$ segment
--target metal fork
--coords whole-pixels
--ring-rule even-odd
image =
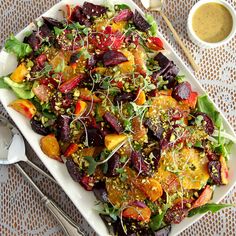
[[[62,227],[64,231],[67,236],[83,236],[85,235],[82,231],[81,229],[64,211],[58,207],[56,203],[47,197],[38,187],[30,177],[23,169],[20,165],[16,163],[15,166],[18,170],[26,179],[39,194],[41,197],[41,199],[47,208],[54,216],[60,224]]]

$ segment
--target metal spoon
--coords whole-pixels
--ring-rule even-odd
[[[13,164],[18,162],[23,161],[27,163],[36,170],[43,175],[48,178],[55,183],[57,183],[54,178],[45,172],[32,162],[29,160],[25,154],[25,144],[22,136],[17,128],[12,125],[9,121],[2,116],[0,114],[0,164],[7,165],[9,164]]]
[[[195,71],[198,71],[200,68],[195,61],[192,56],[189,50],[185,45],[178,34],[169,20],[162,10],[164,0],[141,0],[142,5],[147,9],[151,11],[157,11],[162,17],[171,31],[176,41],[182,49],[190,62],[190,63],[192,67]]]
[[[0,156],[0,164],[14,164],[18,170],[27,180],[38,193],[41,197],[41,199],[47,208],[54,216],[60,224],[64,231],[67,236],[84,236],[79,226],[74,222],[72,220],[64,211],[57,206],[55,202],[48,198],[38,187],[33,181],[30,177],[17,162],[21,160],[29,162],[25,154],[25,148],[23,139],[18,130],[8,122],[5,118],[0,115],[0,151],[1,149]],[[24,158],[17,158],[18,154],[23,154]],[[36,166],[40,173],[44,173],[41,169]],[[49,177],[55,182],[50,175]],[[35,165],[32,166],[35,168]]]

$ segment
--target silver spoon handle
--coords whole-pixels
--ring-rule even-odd
[[[48,178],[49,179],[53,182],[57,184],[58,184],[54,178],[50,175],[48,174],[32,162],[28,159],[27,159],[26,163],[28,164],[37,171],[41,174]]]
[[[15,166],[18,170],[27,180],[38,193],[41,197],[45,205],[48,209],[54,216],[58,221],[62,227],[67,236],[84,236],[79,226],[77,226],[67,214],[61,209],[56,205],[56,203],[49,199],[38,187],[33,181],[28,174],[24,171],[20,165],[16,163]]]

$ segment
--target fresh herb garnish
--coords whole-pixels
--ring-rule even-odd
[[[83,158],[88,162],[88,165],[89,163],[87,171],[88,175],[90,175],[94,174],[95,171],[98,164],[94,159],[95,158],[91,156],[87,156]]]
[[[119,173],[119,177],[123,183],[124,182],[126,181],[128,177],[127,173],[126,173],[124,168],[118,168],[117,167],[116,172]]]

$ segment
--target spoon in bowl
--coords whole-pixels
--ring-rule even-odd
[[[162,10],[164,0],[141,0],[142,5],[148,10],[153,11],[157,11],[162,17],[171,31],[176,41],[182,49],[190,62],[191,65],[194,70],[197,71],[200,69],[199,67],[193,58],[189,50],[185,45],[178,34],[174,28],[172,24]]]
[[[18,162],[23,161],[30,165],[30,166],[43,175],[55,183],[57,183],[54,178],[45,172],[32,162],[29,160],[25,154],[25,144],[22,136],[17,128],[12,125],[9,121],[2,116],[0,114],[0,151],[1,149],[0,156],[0,164],[6,165],[10,164],[14,164]]]

